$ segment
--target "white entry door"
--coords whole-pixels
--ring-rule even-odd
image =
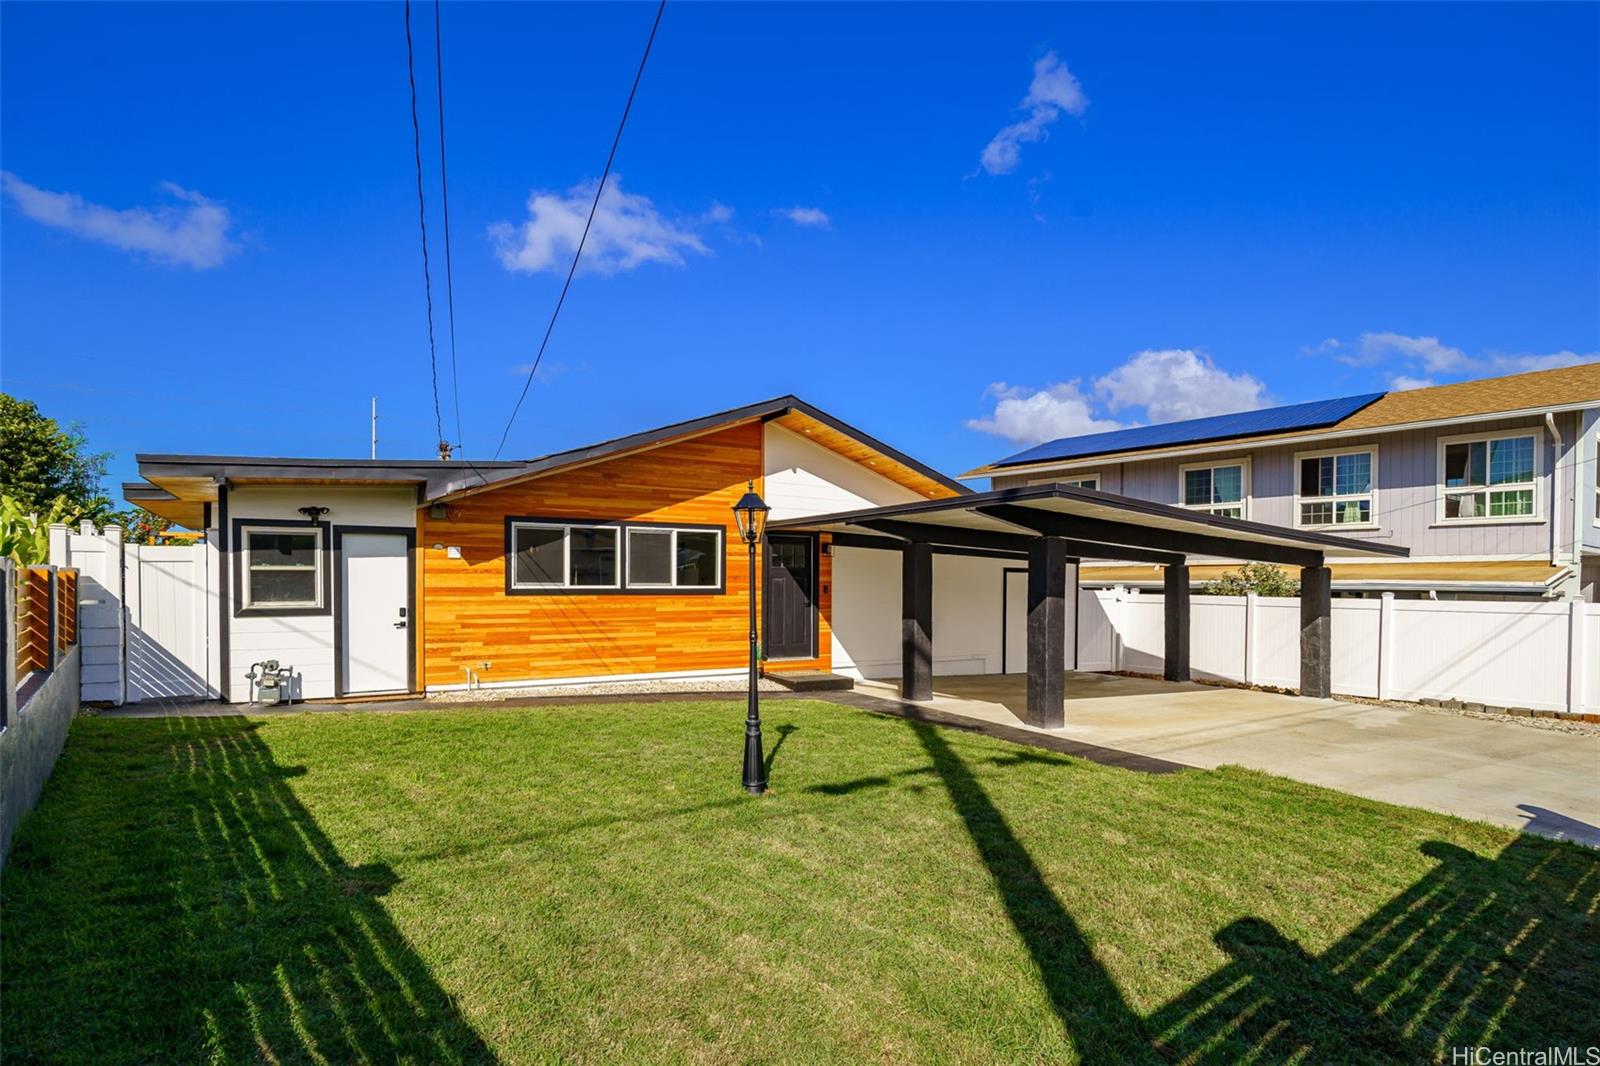
[[[407,539],[403,534],[352,532],[340,534],[341,580],[340,585],[343,693],[351,695],[409,690],[410,656],[413,643],[408,598],[410,564]]]

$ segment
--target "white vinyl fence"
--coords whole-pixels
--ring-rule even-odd
[[[1600,606],[1576,602],[1512,602],[1399,600],[1387,594],[1380,599],[1334,599],[1332,606],[1332,686],[1335,693],[1397,700],[1454,699],[1494,706],[1600,713]],[[1295,689],[1299,683],[1299,599],[1251,597],[1194,596],[1191,602],[1191,670],[1195,677]],[[1079,669],[1159,673],[1163,665],[1163,596],[1108,589],[1080,596]]]
[[[82,658],[81,699],[119,704],[157,699],[217,698],[217,654],[216,549],[208,544],[169,546],[124,545],[120,528],[108,527],[101,533],[86,522],[79,531],[63,526],[51,527],[51,559],[56,565],[77,567],[80,573],[79,627]]]

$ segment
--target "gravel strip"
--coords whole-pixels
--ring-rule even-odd
[[[441,703],[487,703],[514,698],[671,693],[687,691],[743,693],[747,683],[744,678],[730,679],[723,678],[701,679],[686,678],[625,682],[599,682],[586,684],[505,688],[484,688],[428,694],[427,701]],[[759,684],[759,690],[765,692],[782,692],[788,689],[764,677]]]

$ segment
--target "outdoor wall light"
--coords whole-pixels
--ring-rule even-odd
[[[747,714],[743,775],[743,787],[752,795],[762,794],[767,788],[759,715],[756,553],[770,509],[755,491],[751,480],[747,485],[747,491],[733,506],[739,531],[748,548],[749,571],[749,661]]]
[[[302,506],[297,509],[299,513],[305,516],[311,523],[316,524],[322,516],[330,513],[330,508],[317,506]]]

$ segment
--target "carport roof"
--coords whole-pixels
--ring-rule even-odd
[[[1048,533],[1078,542],[1069,548],[1077,557],[1177,562],[1189,554],[1303,566],[1320,564],[1324,556],[1394,558],[1409,557],[1409,548],[1219,516],[1089,489],[1051,483],[954,497],[770,522],[768,529],[883,534],[901,539],[1004,552],[1025,550],[1029,540]]]

